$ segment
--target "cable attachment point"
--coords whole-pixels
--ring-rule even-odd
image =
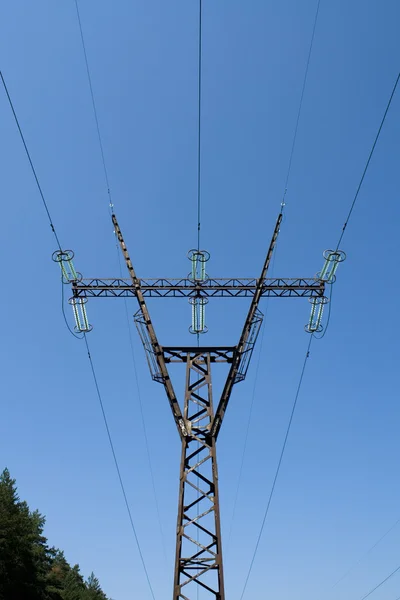
[[[323,329],[321,322],[323,314],[324,306],[329,302],[329,298],[325,296],[320,296],[318,297],[311,298],[308,300],[312,303],[310,318],[308,323],[305,327],[305,331],[308,333],[320,333]]]
[[[323,254],[325,261],[321,272],[317,273],[317,278],[324,282],[329,284],[333,284],[336,280],[336,275],[335,275],[338,265],[346,259],[346,255],[343,251],[337,250],[325,250]]]
[[[87,298],[81,297],[72,297],[68,300],[72,307],[75,321],[75,331],[81,333],[88,333],[94,328],[89,324],[87,316],[85,304],[87,303]]]
[[[62,280],[64,284],[67,284],[73,282],[81,281],[82,277],[80,273],[76,271],[73,264],[74,252],[71,250],[67,250],[63,251],[59,250],[52,253],[52,261],[59,263],[61,269],[62,275]]]
[[[208,302],[208,298],[196,296],[189,299],[189,302],[192,306],[192,324],[189,328],[189,332],[192,334],[202,334],[207,333],[208,329],[205,323],[205,306]]]

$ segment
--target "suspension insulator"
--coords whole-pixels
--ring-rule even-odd
[[[79,297],[73,297],[68,300],[72,307],[75,321],[75,331],[82,333],[88,333],[94,328],[89,324],[85,305],[87,302],[87,298]]]
[[[320,296],[318,297],[310,298],[311,305],[311,312],[309,321],[305,327],[306,332],[311,333],[317,333],[323,331],[322,321],[321,323],[325,304],[329,302],[328,298],[324,296]]]
[[[335,274],[339,263],[345,261],[346,255],[343,251],[337,250],[325,250],[323,254],[325,261],[321,272],[317,274],[317,278],[318,278],[326,283],[331,284],[336,281],[336,276]]]
[[[68,250],[64,251],[58,250],[53,253],[52,257],[53,261],[59,263],[61,270],[63,283],[67,284],[73,282],[80,281],[82,278],[81,274],[76,271],[74,267],[73,262],[74,254],[72,250]]]
[[[208,299],[203,297],[194,297],[189,299],[189,302],[192,306],[192,324],[189,329],[190,333],[195,334],[201,334],[207,332],[207,328],[205,324],[205,306],[208,302]]]
[[[191,249],[188,253],[188,257],[191,262],[191,271],[187,277],[195,284],[202,284],[208,280],[208,276],[206,272],[206,262],[210,259],[210,254],[204,250]],[[189,299],[189,302],[192,306],[192,324],[189,329],[190,333],[194,334],[207,333],[207,328],[205,324],[205,305],[208,301],[208,299],[200,296],[197,296]]]
[[[206,272],[206,263],[209,259],[210,255],[207,251],[203,250],[197,250],[193,249],[188,252],[188,257],[191,262],[191,272],[188,276],[188,278],[195,282],[203,282],[207,280],[208,276]]]

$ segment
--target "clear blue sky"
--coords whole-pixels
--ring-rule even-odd
[[[395,97],[342,246],[349,258],[338,271],[329,334],[313,348],[278,485],[245,599],[357,600],[399,564],[400,525],[333,590],[332,585],[400,515],[398,345],[399,334],[398,305],[400,97]],[[0,467],[8,466],[24,499],[46,515],[49,542],[64,549],[69,562],[79,562],[85,576],[94,569],[108,595],[117,600],[150,599],[123,503],[83,345],[68,334],[61,315],[59,273],[51,258],[54,241],[4,93],[0,93],[2,222],[1,371]],[[196,245],[197,0],[81,0],[81,11],[115,209],[139,276],[185,276],[189,269],[186,251]],[[211,254],[209,273],[215,276],[256,276],[260,271],[282,197],[316,1],[204,0],[202,244]],[[273,274],[281,277],[313,276],[322,266],[322,251],[336,243],[399,68],[399,3],[395,0],[322,0],[288,193],[286,219],[282,229]],[[0,62],[62,243],[76,252],[76,266],[86,277],[119,275],[74,1],[13,0],[0,8]],[[122,300],[92,300],[88,304],[92,353],[127,491],[157,600],[171,598],[180,446],[162,387],[151,382],[138,337],[133,331],[139,386],[144,407],[167,556],[164,560],[138,409],[138,397]],[[308,340],[304,327],[310,313],[308,300],[287,299],[269,303],[263,345],[259,344],[247,381],[236,387],[218,444],[223,534],[229,531],[246,419],[255,385],[255,405],[231,543],[225,563],[227,599],[238,600],[263,514]],[[149,302],[161,344],[189,343],[190,309],[185,300]],[[236,343],[247,301],[217,300],[208,304],[208,343]],[[373,600],[395,600],[400,594],[399,574],[373,595]],[[177,388],[183,390],[183,369],[176,374]],[[260,371],[255,382],[256,361],[260,352]]]

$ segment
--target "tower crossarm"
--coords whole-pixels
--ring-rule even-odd
[[[210,278],[199,284],[188,278],[154,278],[152,279],[138,279],[143,298],[163,298],[167,297],[184,298],[200,296],[211,298],[231,298],[252,297],[257,293],[259,280],[255,278]],[[261,297],[323,297],[326,284],[320,278],[264,278],[261,288]],[[72,281],[72,287],[74,297],[136,297],[136,289],[131,280],[122,278],[94,278]]]
[[[140,281],[137,277],[129,255],[119,226],[114,213],[112,219],[115,231],[127,266],[134,291],[138,302],[143,324],[147,331],[153,354],[157,363],[162,382],[164,386],[176,424],[179,433],[182,439],[188,435],[181,410],[174,391],[165,362],[163,351],[158,341],[144,298],[141,288]]]
[[[183,347],[169,347],[163,346],[164,359],[166,363],[187,363],[188,360],[196,360],[200,364],[204,355],[207,354],[210,363],[232,363],[235,351],[235,347],[230,347],[226,346],[222,347],[197,347],[193,346]]]
[[[273,252],[278,237],[283,214],[280,213],[277,220],[273,234],[260,277],[257,281],[255,290],[241,335],[239,342],[234,353],[233,359],[227,379],[210,430],[210,437],[216,439],[218,435],[232,391],[233,385],[240,380],[244,379],[251,355],[263,317],[262,313],[258,309],[259,302],[261,297],[265,278],[271,261]]]

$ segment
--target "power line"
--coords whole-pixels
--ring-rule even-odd
[[[290,155],[288,168],[286,177],[284,193],[282,202],[282,206],[284,206],[286,194],[291,171],[293,158],[297,137],[304,96],[308,75],[310,62],[314,41],[317,22],[319,13],[320,5],[321,0],[318,0],[314,21],[311,39],[309,49],[306,66],[303,82],[299,105],[296,122],[292,144]]]
[[[197,250],[200,251],[201,210],[201,103],[202,81],[202,0],[199,0],[199,9],[198,22],[199,26],[198,33],[198,127],[197,168]],[[197,331],[197,347],[200,347],[200,335]],[[199,600],[200,587],[197,586],[196,594],[197,600]],[[196,537],[199,544],[199,540],[200,530],[197,527]],[[197,518],[199,518],[200,505],[198,501],[197,506]],[[199,441],[197,441],[197,451],[199,451],[200,445]],[[197,501],[199,498],[200,493],[197,489]],[[198,382],[200,377],[198,373]]]
[[[62,252],[61,245],[46,201],[31,157],[19,122],[17,115],[2,72],[0,70],[0,75],[16,124],[27,156],[40,194],[50,225],[52,231],[60,251]],[[61,275],[61,284],[62,288],[61,297],[61,304],[62,314],[67,328],[72,335],[78,339],[83,339],[75,334],[69,326],[64,307],[64,289]]]
[[[234,499],[231,523],[229,529],[227,548],[227,555],[228,555],[236,510],[243,470],[245,457],[250,429],[251,420],[253,412],[255,397],[255,395],[261,360],[267,317],[270,304],[269,302],[270,298],[267,298],[265,313],[264,317],[260,343],[260,348],[258,356],[253,387],[248,416],[245,436],[237,485]],[[271,276],[274,272],[278,243],[277,241],[275,248],[272,261]]]
[[[361,557],[351,568],[346,571],[343,576],[342,576],[333,584],[332,588],[336,587],[341,581],[345,579],[362,560],[371,553],[386,536],[400,523],[400,518],[396,520],[396,521],[367,551]]]
[[[336,251],[338,250],[342,240],[349,221],[353,211],[360,191],[368,169],[377,143],[393,98],[400,78],[400,72],[399,72],[390,96],[383,116],[381,121],[371,149],[358,186],[350,207],[347,217],[345,221],[336,247]],[[330,320],[332,303],[331,304],[332,296],[332,286],[331,289],[328,313],[328,320],[323,334],[319,337],[312,334],[317,339],[322,339],[326,334]]]
[[[148,462],[151,481],[155,504],[159,527],[165,562],[167,565],[167,557],[163,531],[160,510],[156,490],[153,465],[152,463],[148,438],[144,415],[143,404],[139,384],[133,341],[127,303],[127,299],[124,298],[125,313],[128,331],[134,375],[136,385],[140,416],[142,425]],[[122,279],[122,268],[119,251],[118,252],[118,259],[120,270],[120,274]]]
[[[201,107],[202,75],[202,0],[199,0],[199,35],[198,58],[198,127],[197,170],[197,246],[197,250],[200,251],[200,240],[201,218]]]
[[[287,442],[289,435],[298,398],[303,379],[306,366],[308,360],[313,336],[310,336],[301,374],[284,440],[270,494],[253,555],[240,599],[244,596],[257,552],[274,492]],[[307,82],[310,63],[319,13],[321,0],[318,0],[314,19],[312,32],[307,59],[300,98],[290,155],[285,183],[285,187],[280,212],[283,213],[288,185],[290,177],[294,153],[305,92]],[[247,433],[246,435],[244,453],[247,445]],[[255,390],[254,388],[251,406],[253,405],[254,395]],[[235,507],[238,493],[237,489],[236,494],[234,507]],[[241,475],[242,466],[241,466],[239,479]],[[258,364],[257,366],[256,379],[258,371]],[[241,459],[243,464],[244,455]]]
[[[247,447],[250,429],[251,420],[253,412],[255,397],[255,393],[256,389],[261,358],[265,331],[265,320],[264,322],[261,337],[260,346],[252,392],[251,398],[244,442],[237,484],[234,499],[231,521],[229,529],[227,545],[227,554],[226,558],[227,560],[233,529],[233,525],[235,518],[238,499],[241,482],[242,478],[244,463]]]
[[[244,596],[259,546],[261,538],[274,493],[281,466],[292,424],[304,376],[305,371],[309,356],[313,337],[310,336],[306,352],[300,377],[295,396],[291,412],[282,447],[272,485],[266,508],[257,540],[244,585],[240,598],[242,600]]]
[[[15,109],[10,95],[3,75],[0,70],[0,75],[8,100],[10,106],[24,147],[27,156],[43,203],[50,225],[52,231],[55,237],[58,246],[61,252],[61,245],[54,226],[52,220],[49,209],[42,190],[36,171],[27,146]]]
[[[337,251],[341,243],[353,211],[372,158],[376,146],[379,138],[395,93],[400,79],[400,72],[399,72],[396,79],[388,101],[382,118],[366,163],[359,183],[341,232],[336,248]],[[332,587],[334,587],[344,580],[355,567],[357,565],[395,528],[400,521],[399,518],[367,551],[347,572],[334,583]],[[366,598],[382,585],[394,574],[400,569],[400,567],[394,571],[384,580],[368,593],[362,600]],[[331,310],[331,301],[329,304],[328,323],[326,328],[324,334],[316,339],[321,339],[325,335],[329,322]],[[332,287],[331,290],[331,296],[330,301],[332,298]]]
[[[155,600],[154,592],[150,580],[139,541],[134,524],[124,485],[115,451],[107,419],[101,394],[88,343],[86,333],[84,337],[86,347],[95,386],[108,438],[119,480],[120,485],[123,495],[131,526],[137,546],[142,564],[151,593],[153,600]]]
[[[198,127],[197,136],[198,140],[197,155],[197,250],[200,251],[201,210],[201,103],[202,81],[202,0],[199,0],[199,9],[198,22],[199,26],[198,33]],[[196,336],[198,348],[200,345],[200,335],[198,331]],[[197,600],[199,599],[200,586],[197,586],[196,594]],[[197,507],[197,519],[199,516],[200,507],[198,502]],[[199,542],[199,536],[200,530],[197,528],[197,542]],[[197,443],[197,451],[200,447],[199,441]],[[200,493],[198,489],[197,494],[197,500],[199,497]],[[198,374],[198,381],[200,377]]]
[[[336,248],[337,251],[344,236],[348,224],[352,214],[368,169],[385,121],[400,79],[400,72],[399,72],[396,79],[389,98],[382,118],[366,163],[359,183],[341,232]],[[356,565],[352,566],[343,576],[334,583],[332,587],[334,587],[339,584],[342,580],[346,578],[353,569],[357,565],[395,528],[400,521],[399,518],[367,551],[357,562]],[[365,595],[361,600],[364,600],[380,587],[397,572],[400,570],[399,566],[387,577]],[[329,308],[328,321],[329,322],[331,305]],[[326,332],[320,337],[324,336]]]
[[[383,580],[376,586],[360,599],[360,600],[364,600],[367,598],[374,592],[384,584],[389,579],[397,572],[400,570],[400,565]]]
[[[198,21],[199,25],[198,34],[198,127],[197,168],[197,250],[200,251],[201,210],[201,102],[202,80],[202,0],[199,0],[199,12]],[[198,348],[200,345],[200,336],[198,331],[196,334]],[[197,586],[196,594],[197,600],[199,599],[200,586]],[[197,542],[199,542],[200,529],[197,529]],[[197,519],[199,516],[199,504],[197,504]],[[197,443],[197,451],[200,447],[199,441]],[[198,489],[197,494],[197,500],[200,493]],[[200,376],[198,375],[198,381]]]
[[[111,191],[109,183],[108,172],[101,132],[92,82],[85,41],[80,13],[79,9],[78,0],[75,0],[75,4],[81,39],[92,104],[102,162],[107,192],[109,199],[111,213],[114,214],[114,205],[112,201]],[[145,443],[153,491],[161,536],[161,540],[165,559],[166,561],[166,552],[162,528],[161,518],[155,485],[154,474],[149,447],[147,432],[145,424],[142,401],[138,382],[138,378],[131,331],[126,298],[124,298],[125,310],[133,367],[137,389],[138,401],[143,431],[144,433]],[[122,266],[121,266],[119,249],[117,243],[117,254],[120,273],[122,278]]]
[[[338,249],[343,237],[347,226],[351,216],[356,202],[367,171],[384,123],[397,87],[400,77],[400,72],[399,72],[391,93],[390,97],[380,124],[378,131],[376,135],[370,152],[367,161],[360,181],[358,186],[348,214],[342,229],[342,231],[337,244],[336,249]]]
[[[285,199],[292,166],[293,158],[297,137],[304,96],[306,87],[310,63],[319,13],[321,0],[318,0],[314,19],[312,32],[303,81],[299,105],[290,154],[285,184],[285,188],[280,211],[282,214],[285,204]],[[255,391],[255,383],[252,396],[249,420],[247,426],[244,448],[240,470],[238,487],[235,495],[233,516],[235,511],[238,494],[240,480],[242,472],[244,458],[244,454],[246,449],[249,426]],[[275,479],[273,486],[258,541],[257,542],[255,553],[257,552],[259,543],[272,496],[276,481]],[[255,557],[254,554],[241,598],[242,598],[245,591]],[[231,538],[232,525],[230,526],[229,539]],[[281,460],[280,460],[276,477],[279,473]],[[288,430],[290,430],[291,422],[293,415],[292,413]],[[257,379],[259,364],[257,364],[256,379]],[[309,349],[308,347],[306,361],[308,357]],[[286,436],[284,444],[284,448],[287,440]],[[311,338],[308,346],[311,347]],[[297,403],[297,393],[295,402]],[[301,377],[302,381],[304,370]],[[282,453],[281,458],[282,460],[283,455]]]
[[[114,212],[114,206],[112,200],[111,191],[109,181],[108,172],[106,164],[104,151],[98,116],[94,93],[92,83],[91,75],[88,60],[85,41],[83,31],[78,2],[78,0],[75,0],[75,3],[78,21],[83,51],[87,74],[93,110],[96,125],[97,133],[101,155],[105,179],[109,201],[109,207],[112,215]]]
[[[117,459],[115,453],[113,444],[105,413],[96,375],[87,340],[86,333],[84,337],[93,377],[102,412],[117,472],[127,509],[135,539],[141,559],[153,600],[155,600],[155,598],[139,542],[134,525],[125,490]],[[18,120],[15,109],[4,78],[0,70],[0,76],[16,123],[33,173],[50,223],[51,228],[61,252],[62,248],[53,223],[48,206],[46,201],[24,137],[23,133]],[[73,333],[68,324],[64,310],[64,293],[62,289],[62,312],[67,326],[71,333]]]

